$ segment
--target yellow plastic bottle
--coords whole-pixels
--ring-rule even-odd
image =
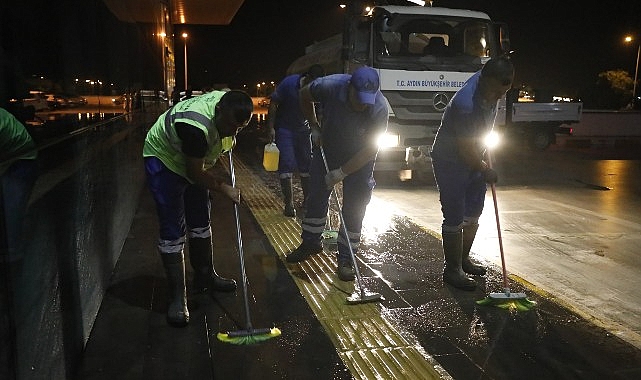
[[[263,165],[266,171],[278,171],[279,155],[279,150],[275,143],[269,143],[271,144],[266,144],[264,150]]]

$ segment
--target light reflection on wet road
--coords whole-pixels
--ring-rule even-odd
[[[380,225],[381,211],[394,213],[385,202],[375,201],[365,223],[360,257],[375,274],[383,277],[382,285],[368,281],[369,289],[383,293],[386,299],[381,303],[382,314],[398,328],[413,337],[455,379],[491,378],[498,379],[599,378],[635,378],[641,371],[641,351],[617,338],[606,331],[572,313],[544,295],[532,292],[518,283],[510,282],[512,292],[528,292],[528,298],[539,304],[527,313],[477,305],[476,301],[485,297],[487,291],[502,291],[502,277],[497,268],[491,269],[485,277],[476,277],[480,288],[473,292],[460,291],[443,285],[441,278],[443,264],[439,239],[406,217],[393,215],[386,231],[367,228],[369,217],[376,219],[371,225]]]
[[[561,299],[582,315],[595,318],[612,332],[641,348],[641,293],[637,292],[641,285],[641,263],[638,259],[638,248],[641,244],[641,165],[639,159],[616,160],[616,153],[608,151],[569,152],[557,148],[544,152],[534,152],[514,149],[496,153],[496,167],[500,177],[497,194],[508,271],[516,274]],[[371,220],[381,223],[379,211],[393,209],[435,232],[440,232],[441,216],[438,194],[433,183],[416,184],[379,181],[365,223],[366,230]],[[488,191],[480,229],[472,251],[480,259],[500,265],[497,236],[491,195]]]

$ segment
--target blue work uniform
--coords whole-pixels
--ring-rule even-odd
[[[309,177],[309,167],[311,159],[311,144],[309,123],[304,117],[301,110],[299,99],[299,92],[303,75],[296,74],[285,77],[275,90],[271,96],[271,101],[278,104],[275,116],[274,126],[275,132],[275,142],[280,152],[278,170],[280,178],[291,178],[297,169],[301,177]]]
[[[444,232],[458,232],[462,227],[464,221],[477,222],[483,210],[487,186],[482,173],[470,167],[463,159],[460,153],[457,140],[463,138],[472,139],[481,147],[484,137],[492,130],[494,118],[496,114],[496,106],[483,107],[477,91],[480,75],[480,71],[472,76],[454,96],[446,108],[431,150],[432,164],[436,182],[440,195],[440,200],[444,219],[442,227]]]
[[[323,147],[330,171],[343,165],[367,144],[375,144],[376,137],[387,130],[388,116],[387,102],[380,91],[376,92],[376,103],[368,106],[363,112],[354,111],[350,106],[348,98],[350,74],[336,74],[316,79],[308,86],[314,101],[320,102],[323,111],[322,130]],[[343,227],[339,229],[337,258],[339,263],[351,263],[349,252],[348,241],[355,253],[360,243],[363,218],[375,184],[373,176],[374,159],[355,172],[345,177],[343,181],[343,195],[342,212],[349,239],[343,234]],[[310,192],[307,204],[307,212],[302,222],[302,232],[301,237],[304,243],[319,244],[327,221],[328,203],[331,192],[325,183],[326,171],[319,148],[314,146],[310,171]]]

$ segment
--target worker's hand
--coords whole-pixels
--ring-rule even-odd
[[[491,184],[495,184],[498,180],[498,176],[497,172],[493,169],[491,168],[487,168],[483,173],[484,179],[486,183]]]
[[[234,202],[238,204],[240,204],[240,190],[227,184],[222,184],[220,189],[222,193]]]
[[[326,174],[325,179],[326,184],[328,189],[332,189],[335,185],[343,180],[346,176],[346,175],[342,170],[340,167],[338,168],[330,171]]]
[[[320,128],[316,127],[311,127],[311,135],[312,143],[316,146],[322,146],[322,136]]]

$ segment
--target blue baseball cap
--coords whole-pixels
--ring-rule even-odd
[[[360,102],[364,104],[375,104],[376,94],[379,88],[380,83],[378,74],[372,67],[363,66],[354,71],[351,78],[351,84],[357,92],[357,97]]]

